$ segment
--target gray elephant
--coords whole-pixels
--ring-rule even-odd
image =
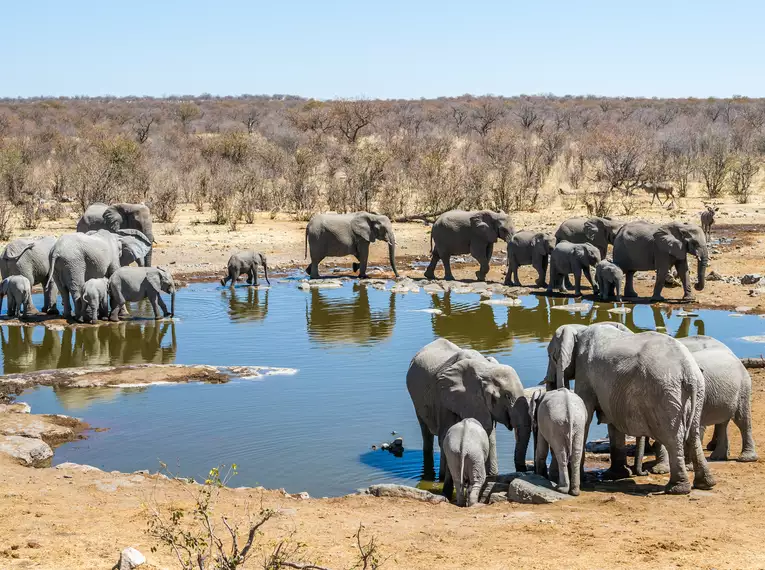
[[[441,215],[434,224],[431,231],[431,261],[425,272],[425,279],[434,279],[436,266],[439,260],[443,262],[446,280],[454,280],[450,264],[450,256],[470,254],[479,262],[480,267],[476,274],[478,280],[483,281],[490,270],[489,264],[493,253],[493,248],[498,239],[506,241],[515,233],[510,217],[503,212],[495,212],[487,210],[473,211],[452,210]]]
[[[52,282],[50,287],[46,287],[47,280],[50,268],[50,253],[58,238],[53,236],[38,238],[20,238],[13,241],[8,244],[0,257],[0,272],[3,278],[13,275],[22,275],[27,278],[32,286],[40,284],[44,289],[44,300],[42,311],[51,314],[58,314],[56,303],[58,291]]]
[[[163,317],[172,317],[175,312],[175,301],[176,287],[172,276],[167,270],[157,267],[121,267],[114,272],[109,279],[109,292],[111,312],[109,317],[111,321],[118,321],[121,308],[127,302],[136,302],[148,297],[156,320],[161,318],[159,311],[161,306]],[[171,295],[171,308],[169,312],[160,294],[162,291]]]
[[[446,474],[446,483],[450,485],[456,484],[456,497],[457,505],[470,507],[478,503],[480,491],[486,479],[486,466],[489,454],[489,438],[481,423],[472,418],[465,418],[448,429],[444,438],[442,452],[448,467]]]
[[[540,287],[547,287],[546,277],[548,266],[549,257],[556,244],[555,238],[550,233],[536,233],[528,231],[521,231],[513,234],[507,242],[507,272],[504,284],[522,286],[518,274],[518,267],[525,265],[532,265],[538,276],[535,284]]]
[[[422,348],[413,358],[408,369],[406,382],[420,426],[423,439],[423,450],[426,475],[433,471],[433,435],[438,437],[439,446],[443,449],[443,440],[449,427],[467,417],[477,419],[489,436],[490,444],[487,472],[490,476],[498,474],[495,422],[499,422],[511,430],[515,429],[516,442],[514,460],[516,471],[526,471],[525,458],[531,432],[528,405],[520,379],[512,367],[500,364],[494,358],[487,358],[475,351],[462,349],[446,339],[439,338]],[[441,478],[445,479],[445,464],[441,461]],[[444,494],[451,497],[451,489],[445,486]]]
[[[154,243],[151,212],[147,206],[143,204],[118,203],[110,206],[103,203],[92,203],[77,223],[77,232],[84,233],[91,231],[103,229],[115,232],[121,229],[128,229],[137,230],[149,239],[150,245]],[[151,266],[152,256],[152,248],[144,256],[137,260],[140,265]]]
[[[82,319],[81,293],[86,281],[93,278],[110,277],[120,266],[120,260],[125,257],[142,258],[146,256],[151,247],[151,241],[137,230],[128,229],[115,232],[104,230],[85,233],[67,234],[58,239],[51,251],[50,270],[47,281],[48,286],[53,282],[60,292],[64,309],[63,313],[66,318],[75,317]],[[129,250],[130,254],[124,254],[125,250]]]
[[[597,247],[600,253],[601,259],[605,259],[607,252],[608,244],[613,244],[616,234],[624,223],[607,217],[593,217],[589,218],[575,217],[562,222],[555,234],[557,242],[566,241],[573,243],[589,243]]]
[[[599,290],[601,300],[605,301],[611,298],[621,301],[624,281],[624,273],[619,267],[610,261],[603,260],[595,265],[595,281]]]
[[[588,243],[576,244],[564,241],[557,244],[551,254],[550,259],[550,278],[548,286],[548,293],[552,293],[556,289],[563,293],[567,292],[565,279],[569,273],[574,273],[575,296],[581,296],[581,277],[583,273],[595,293],[598,294],[598,289],[593,280],[590,268],[595,266],[601,261],[600,252],[596,247]]]
[[[575,391],[583,400],[587,409],[585,442],[593,415],[597,412],[600,423],[607,423],[611,450],[611,464],[606,476],[617,480],[631,475],[626,465],[625,434],[652,437],[667,446],[670,463],[670,480],[666,487],[667,494],[688,494],[691,489],[685,465],[686,445],[695,469],[694,488],[708,489],[716,485],[701,448],[700,421],[705,392],[704,377],[689,350],[678,341],[664,334],[653,332],[634,334],[621,324],[604,323],[589,326],[565,325],[558,328],[548,346],[548,367],[545,379],[547,387],[559,388],[576,377]]]
[[[31,292],[31,285],[29,281],[26,277],[19,275],[13,275],[3,279],[0,283],[0,314],[2,311],[3,300],[7,295],[8,299],[8,317],[17,318],[23,313],[25,317],[31,314],[36,314],[37,312],[32,303]]]
[[[84,320],[93,324],[97,323],[99,319],[107,319],[109,316],[108,297],[108,280],[106,277],[90,279],[85,282],[82,294],[83,316]]]
[[[755,462],[758,458],[752,432],[751,401],[752,382],[750,375],[737,356],[723,343],[711,337],[705,336],[693,336],[678,339],[691,353],[701,369],[705,383],[705,393],[700,422],[702,427],[714,425],[714,436],[707,446],[712,452],[710,460],[728,460],[729,446],[727,433],[728,423],[732,420],[740,430],[742,441],[742,450],[737,459],[740,462]],[[648,474],[641,468],[645,445],[645,438],[638,438],[635,466],[636,473],[642,475]],[[657,465],[652,470],[656,473],[663,473],[667,471],[665,450],[657,449]]]
[[[707,243],[702,229],[697,225],[678,222],[660,225],[642,221],[625,223],[617,234],[614,243],[613,260],[626,274],[625,297],[632,298],[637,297],[633,284],[634,275],[636,271],[656,270],[656,278],[652,300],[659,301],[663,300],[661,293],[670,269],[674,266],[683,287],[685,300],[692,300],[688,270],[687,254],[697,256],[698,281],[695,286],[697,291],[703,290],[705,285],[705,274],[708,263]]]
[[[584,438],[587,410],[581,398],[573,392],[564,387],[551,391],[537,390],[532,395],[530,405],[530,414],[532,421],[532,431],[534,435],[535,461],[535,473],[548,477],[547,462],[548,451],[552,450],[555,470],[558,476],[558,492],[575,496],[580,495],[580,468],[585,442]]]
[[[266,282],[270,285],[268,277],[267,262],[266,257],[261,252],[251,251],[240,251],[233,254],[229,259],[227,265],[227,275],[221,279],[221,285],[225,286],[228,281],[230,281],[230,285],[233,289],[240,275],[247,274],[248,278],[246,283],[257,286],[258,285],[257,272],[259,265],[263,268],[264,275]]]
[[[312,279],[319,278],[318,264],[327,257],[353,255],[359,262],[353,264],[353,272],[359,271],[359,278],[366,278],[369,250],[369,245],[378,239],[388,243],[390,265],[395,276],[398,277],[395,261],[395,237],[390,219],[386,216],[365,212],[358,212],[349,214],[318,214],[312,217],[306,228],[305,247],[305,257],[310,252],[311,264],[305,269]]]

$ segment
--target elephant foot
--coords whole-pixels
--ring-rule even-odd
[[[568,487],[562,487],[558,486],[556,490],[561,493],[564,494],[569,494],[570,492],[570,488]]]
[[[368,275],[365,273],[366,274],[361,274],[359,275],[359,279],[368,279]]]
[[[651,468],[650,472],[653,474],[666,474],[670,472],[670,468],[668,464],[662,463],[657,463]]]
[[[651,302],[665,302],[666,300],[663,296],[659,295],[653,295],[651,298]]]
[[[682,299],[682,302],[685,303],[693,302],[696,300],[694,296],[690,295],[684,295]]]
[[[425,279],[430,280],[434,280],[435,278],[435,274],[433,273],[435,272],[425,271],[424,276]]]
[[[706,448],[707,451],[713,451],[716,449],[717,445],[717,441],[716,439],[712,439],[707,443]]]
[[[545,288],[547,287],[547,283],[544,281],[537,281],[536,280],[535,285],[540,288]],[[519,285],[520,287],[520,282]]]
[[[110,317],[109,320],[111,322],[119,322],[119,317]]]
[[[710,461],[728,461],[728,450],[722,451],[718,451],[716,448],[711,454],[709,458]]]
[[[221,286],[225,286],[226,282],[225,278],[223,278],[220,280]]]
[[[758,454],[754,451],[746,451],[741,453],[741,455],[735,460],[738,462],[754,462],[758,461]]]
[[[486,275],[479,272],[476,272],[476,277],[479,282],[484,282],[486,277]]]
[[[635,475],[641,477],[650,475],[649,474],[649,472],[647,470],[641,469],[639,470],[635,470]]]
[[[685,495],[691,493],[691,483],[687,480],[675,482],[670,481],[665,488],[665,493],[669,495]]]
[[[707,472],[706,473],[698,474],[694,477],[693,488],[703,490],[710,490],[716,485],[716,481],[714,477],[711,473]]]
[[[516,472],[523,473],[527,472],[527,466],[525,462],[523,463],[516,463],[515,468]]]
[[[581,290],[576,290],[574,294],[577,297],[582,297],[583,295]]]
[[[446,281],[454,281],[455,279],[453,275],[448,275],[444,277],[445,282]]]
[[[580,488],[578,487],[571,487],[573,488],[569,489],[568,494],[572,496],[579,496],[580,494]]]
[[[356,262],[352,263],[352,270],[354,273],[358,271],[360,267],[360,264]]]
[[[59,315],[59,311],[57,307],[53,307],[48,309],[43,311],[49,315]]]
[[[633,475],[627,466],[622,465],[620,466],[613,466],[605,471],[602,475],[602,480],[609,480],[614,481],[629,478]]]

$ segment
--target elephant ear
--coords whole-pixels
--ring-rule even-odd
[[[110,206],[104,211],[103,216],[104,225],[110,229],[111,231],[115,232],[121,228],[124,222],[124,218],[119,210],[113,206]]]
[[[373,230],[372,225],[368,216],[363,214],[355,215],[351,222],[351,229],[354,235],[357,239],[371,243],[376,240],[376,234]]]
[[[161,270],[155,267],[156,271],[146,271],[146,281],[154,288],[157,293],[162,293],[162,279]]]
[[[682,259],[685,255],[685,247],[683,241],[674,236],[670,229],[662,227],[657,230],[654,234],[654,238],[657,248],[661,251],[668,254],[675,259]]]
[[[118,234],[118,240],[120,244],[120,263],[122,264],[126,261],[128,261],[132,256],[133,260],[143,259],[151,250],[151,245],[146,238],[142,240],[136,236]],[[127,231],[125,230],[120,230],[120,232]]]
[[[440,371],[435,379],[438,388],[440,404],[462,419],[467,418],[475,418],[489,434],[494,426],[490,411],[501,395],[498,389],[490,383],[483,383],[480,374],[481,369],[486,367],[487,363],[472,359],[463,359],[456,362]]]
[[[557,329],[553,338],[548,346],[548,356],[555,366],[555,371],[556,389],[565,387],[565,379],[564,374],[566,369],[571,365],[576,344],[577,331],[573,326],[563,325]]]
[[[601,229],[599,225],[599,221],[591,219],[584,223],[583,230],[587,241],[595,243],[601,231]]]
[[[474,234],[475,235],[488,243],[495,243],[499,236],[497,231],[493,223],[491,224],[487,223],[484,212],[476,212],[470,216],[470,220],[471,228]]]
[[[545,256],[549,255],[551,253],[550,244],[545,234],[539,233],[534,236],[531,241],[532,248],[538,255]]]

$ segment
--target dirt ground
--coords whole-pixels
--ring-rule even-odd
[[[471,509],[365,496],[302,500],[286,497],[278,491],[225,489],[221,494],[220,512],[243,515],[246,505],[257,510],[261,505],[282,510],[266,529],[266,540],[294,532],[293,539],[307,544],[306,559],[331,568],[349,568],[355,561],[354,533],[362,522],[367,536],[375,536],[386,559],[383,568],[421,569],[484,568],[626,568],[640,565],[655,568],[765,568],[765,552],[761,522],[765,516],[764,471],[762,462],[747,464],[731,462],[711,464],[718,483],[714,490],[678,497],[659,495],[667,475],[633,479],[587,489],[579,498],[547,506],[500,504]],[[155,502],[188,504],[189,485],[140,475],[110,474],[69,469],[30,469],[0,460],[0,568],[97,569],[110,568],[124,547],[135,546],[149,558],[147,568],[178,568],[168,550],[151,552],[154,541],[146,535],[145,505]],[[157,224],[155,262],[169,267],[178,276],[220,275],[229,255],[237,249],[254,248],[266,253],[274,270],[303,265],[304,222],[263,217],[235,232],[205,222],[209,215],[186,206],[174,224]],[[734,238],[730,244],[714,246],[709,269],[725,276],[761,273],[765,239],[765,207],[758,204],[742,206],[728,202],[722,205],[712,237]],[[422,269],[411,269],[409,262],[428,259],[429,229],[421,223],[395,224],[402,275],[421,276]],[[696,293],[699,304],[729,308],[743,305],[765,313],[765,297],[749,296],[752,287],[709,280],[704,292]],[[516,228],[553,231],[564,218],[584,214],[581,209],[568,210],[556,205],[542,212],[514,214]],[[648,206],[629,219],[698,221],[702,201],[688,198],[675,210]],[[765,443],[765,371],[752,369],[755,440]],[[25,235],[59,234],[74,230],[75,218],[51,223]],[[372,262],[385,262],[387,251],[383,244],[372,245]],[[635,280],[639,293],[649,295],[653,285],[651,279]],[[732,458],[741,447],[738,431],[730,428]],[[457,278],[473,277],[474,266],[466,265],[456,271]],[[494,266],[488,279],[502,281],[504,267]],[[664,289],[667,299],[680,299],[681,289]],[[530,270],[520,276],[531,283]],[[179,232],[169,236],[166,226]],[[257,557],[248,567],[259,567]],[[497,254],[504,257],[501,243]]]

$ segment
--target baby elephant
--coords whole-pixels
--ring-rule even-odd
[[[504,284],[522,286],[518,276],[518,267],[525,265],[532,265],[538,276],[535,284],[539,287],[547,287],[546,277],[549,255],[555,247],[556,240],[552,234],[546,233],[535,233],[528,231],[521,231],[514,234],[507,242],[507,272]]]
[[[529,410],[535,442],[535,473],[548,477],[546,462],[548,451],[552,449],[553,459],[550,472],[558,471],[558,491],[576,496],[580,494],[580,467],[584,446],[584,436],[587,412],[584,402],[578,395],[566,388],[550,391],[538,390],[533,394]]]
[[[115,271],[109,279],[109,292],[111,308],[110,321],[118,321],[121,307],[127,302],[136,302],[147,297],[152,305],[155,319],[160,319],[159,308],[161,308],[165,318],[174,316],[175,296],[176,291],[173,278],[167,270],[157,267],[131,267],[122,267]],[[161,297],[160,292],[171,293],[171,309],[169,313],[165,304]]]
[[[622,294],[624,279],[624,273],[617,265],[607,260],[602,260],[595,267],[595,280],[599,289],[600,297],[604,301],[610,298],[614,298],[618,301],[622,301]]]
[[[486,478],[486,463],[489,457],[489,438],[483,427],[476,419],[466,418],[452,426],[446,433],[442,446],[442,452],[446,459],[448,469],[446,473],[445,487],[454,483],[456,488],[457,506],[473,506],[478,502],[480,491]]]
[[[598,264],[601,260],[600,252],[594,245],[587,243],[576,244],[562,240],[556,245],[550,256],[550,281],[548,287],[548,293],[552,293],[554,289],[558,289],[561,293],[567,292],[564,280],[569,273],[574,273],[575,296],[581,296],[581,277],[583,272],[592,287],[594,293],[598,294],[598,289],[593,281],[590,268]]]
[[[108,296],[108,285],[109,281],[106,277],[86,280],[82,293],[82,317],[85,321],[93,324],[97,323],[99,319],[106,319],[109,317]]]
[[[35,314],[39,311],[35,309],[31,299],[31,285],[29,281],[26,277],[19,275],[15,275],[4,278],[0,284],[0,314],[2,311],[3,298],[8,295],[8,316],[18,318],[22,311],[23,305],[23,315]]]
[[[262,266],[266,282],[270,285],[267,272],[267,265],[266,258],[262,253],[254,251],[241,251],[233,254],[228,261],[227,268],[228,274],[221,279],[221,285],[225,287],[227,280],[231,282],[230,286],[233,288],[240,275],[244,274],[248,275],[247,284],[258,286],[257,275],[258,265]]]

